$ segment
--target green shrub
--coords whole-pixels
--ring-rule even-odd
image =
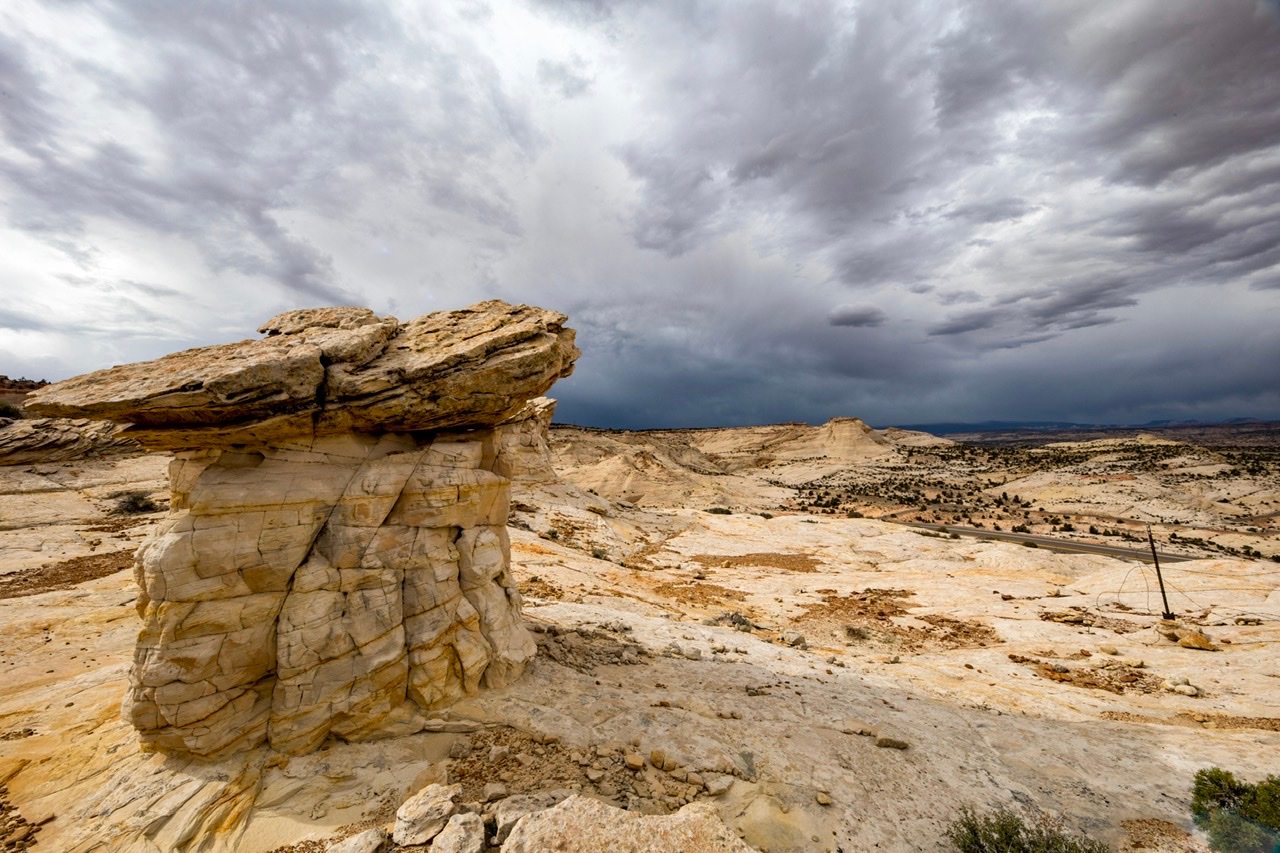
[[[1192,814],[1196,823],[1208,833],[1212,848],[1226,853],[1280,853],[1280,776],[1270,776],[1255,785],[1239,780],[1230,772],[1215,767],[1199,770],[1194,777],[1192,793]]]
[[[609,556],[607,551],[604,548],[592,548],[591,554],[594,559],[601,560],[607,560]]]
[[[712,507],[705,510],[708,514],[731,515],[732,511],[728,508],[716,506],[717,507]]]
[[[980,816],[967,806],[962,808],[959,817],[947,828],[946,837],[959,853],[1107,853],[1110,847],[1082,836],[1067,834],[1060,825],[1045,816],[1038,817],[1030,824],[1009,809],[998,809]]]
[[[17,419],[22,419],[24,416],[23,411],[16,405],[6,402],[0,401],[0,418]]]
[[[863,518],[863,513],[857,510],[849,510],[846,515],[846,517],[851,518]]]

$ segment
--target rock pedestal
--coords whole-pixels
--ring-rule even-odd
[[[505,523],[525,404],[571,370],[578,352],[562,314],[492,301],[459,311],[430,314],[404,325],[359,308],[292,311],[265,324],[265,339],[194,350],[76,378],[40,390],[26,405],[37,414],[111,419],[131,425],[123,432],[149,448],[172,450],[170,514],[141,547],[135,566],[142,622],[124,712],[148,746],[177,753],[213,758],[268,741],[276,750],[302,754],[330,736],[359,739],[417,730],[425,713],[485,686],[502,686],[518,676],[536,649],[520,618],[520,597],[511,576]]]

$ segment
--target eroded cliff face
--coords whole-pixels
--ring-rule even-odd
[[[265,325],[266,339],[179,353],[151,363],[114,368],[44,389],[30,404],[36,410],[118,419],[135,425],[127,432],[148,447],[172,449],[170,515],[139,550],[135,569],[141,622],[124,713],[147,745],[169,752],[213,758],[268,742],[279,751],[304,754],[332,735],[351,740],[417,731],[428,713],[484,686],[500,686],[519,676],[536,649],[520,617],[520,596],[511,577],[506,527],[511,481],[529,424],[543,409],[525,404],[570,370],[578,353],[561,314],[494,302],[420,319],[404,326],[361,309],[322,309],[284,314]]]

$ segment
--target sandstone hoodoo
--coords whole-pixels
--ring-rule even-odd
[[[578,352],[563,314],[490,300],[461,310],[428,314],[405,324],[358,307],[293,310],[264,323],[261,339],[202,348],[88,374],[39,390],[26,405],[36,415],[114,420],[128,425],[123,433],[149,448],[170,450],[171,512],[138,552],[136,567],[142,621],[124,711],[147,745],[173,752],[213,758],[268,741],[290,754],[310,751],[331,734],[349,740],[418,730],[429,712],[483,686],[501,686],[519,675],[536,649],[520,618],[520,598],[510,573],[506,526],[514,452],[527,442],[521,412],[537,418],[541,408],[525,405],[571,371]]]

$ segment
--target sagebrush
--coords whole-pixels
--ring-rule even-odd
[[[116,501],[112,513],[116,514],[137,514],[158,511],[161,507],[153,501],[147,492],[137,490],[113,493],[110,497]]]
[[[1280,853],[1280,776],[1269,776],[1255,784],[1239,780],[1229,771],[1215,767],[1199,770],[1194,777],[1192,793],[1192,814],[1196,824],[1205,830],[1214,849],[1228,853]]]
[[[946,837],[959,853],[1108,853],[1111,848],[1100,842],[1066,832],[1059,823],[1046,816],[1038,816],[1029,822],[1013,811],[1002,808],[981,814],[966,806],[948,828]]]

